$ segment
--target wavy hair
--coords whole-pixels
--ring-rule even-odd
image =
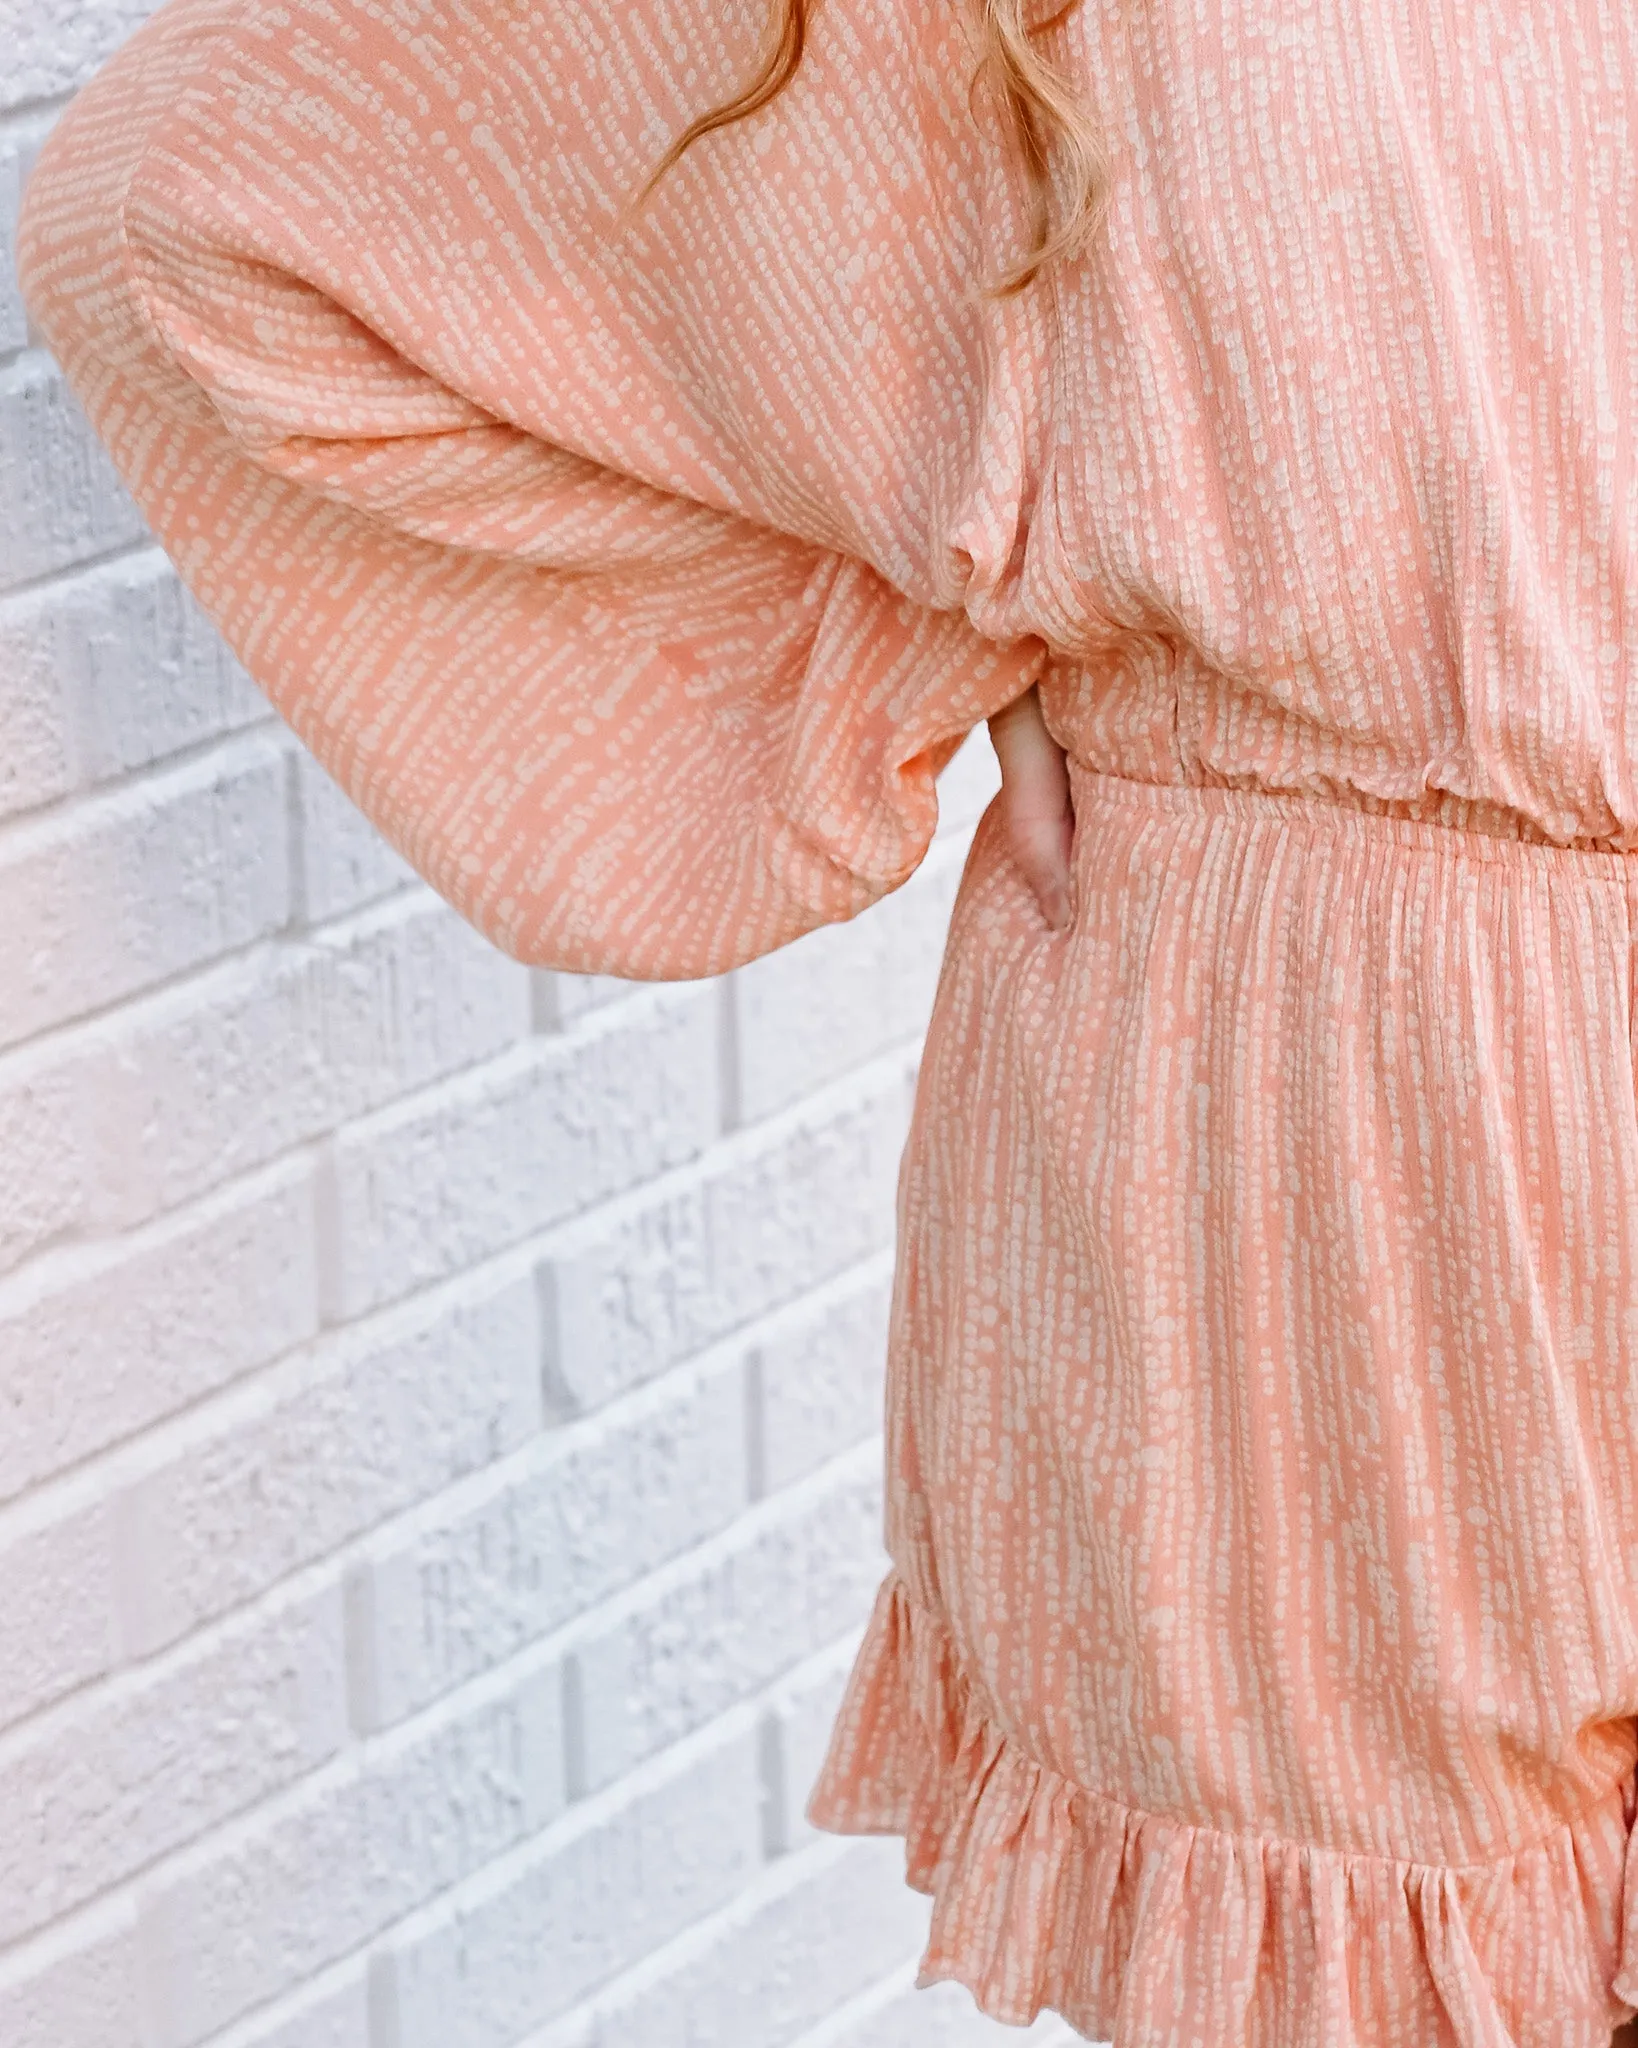
[[[1027,18],[1027,0],[973,0],[981,52],[973,89],[986,84],[997,102],[1006,135],[1026,176],[1030,226],[1025,250],[989,290],[999,298],[1021,291],[1048,265],[1081,249],[1098,228],[1108,203],[1108,157],[1102,133],[1070,81],[1042,55],[1037,42],[1068,19],[1080,0],[1067,0],[1048,18],[1033,22]],[[788,87],[802,61],[817,0],[779,0],[775,31],[757,74],[739,93],[693,120],[671,143],[642,186],[639,203],[696,141],[762,110]],[[1057,220],[1053,215],[1053,152],[1060,156],[1068,200]]]

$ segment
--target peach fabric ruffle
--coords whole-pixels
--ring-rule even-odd
[[[895,1573],[882,1584],[833,1737],[832,1760],[811,1794],[808,1817],[825,1830],[904,1836],[907,1881],[935,1902],[918,1985],[957,1980],[994,2019],[1019,2026],[1055,2010],[1090,2040],[1143,2048],[1214,2042],[1302,2044],[1302,2048],[1438,2048],[1444,2043],[1608,2045],[1606,1987],[1614,1974],[1629,2002],[1638,1979],[1638,1875],[1630,1847],[1638,1795],[1631,1772],[1537,1844],[1487,1863],[1451,1866],[1331,1851],[1255,1832],[1233,1833],[1147,1813],[1069,1781],[1035,1759],[961,1666],[946,1625],[914,1604]]]

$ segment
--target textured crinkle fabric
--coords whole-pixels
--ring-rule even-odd
[[[1074,765],[1076,920],[1066,937],[1045,933],[986,813],[958,896],[901,1177],[888,1442],[892,1574],[881,1592],[809,1811],[822,1827],[905,1833],[911,1880],[937,1899],[922,1981],[958,1977],[997,2018],[1023,2022],[1044,2006],[1119,2048],[1255,2043],[1261,2048],[1601,2048],[1638,1988],[1632,1713],[1638,1644],[1633,1575],[1638,1144],[1624,975],[1638,893],[1631,855],[1554,847],[1272,792],[1149,784]]]
[[[662,979],[715,973],[866,908],[916,869],[936,823],[936,776],[964,734],[1037,680],[1076,798],[1074,922],[1047,930],[986,813],[958,893],[902,1165],[888,1388],[887,1577],[809,1806],[821,1827],[905,1833],[909,1878],[936,1899],[924,1978],[956,1977],[1004,2021],[1050,2007],[1119,2048],[1598,2048],[1638,1994],[1638,1098],[1634,1075],[1638,325],[1638,19],[1613,0],[1086,1],[1051,37],[1111,137],[1113,207],[1097,247],[1014,299],[985,298],[1026,218],[951,0],[825,0],[797,82],[765,115],[702,143],[639,209],[632,198],[671,134],[742,80],[753,52],[705,0],[613,9],[512,0],[169,0],[59,119],[26,190],[19,258],[29,309],[159,539],[262,689],[389,838],[501,947],[544,965]]]

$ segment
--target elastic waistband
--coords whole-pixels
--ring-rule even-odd
[[[1389,840],[1402,846],[1466,860],[1562,864],[1583,875],[1602,873],[1624,881],[1638,877],[1638,844],[1627,850],[1606,840],[1557,841],[1517,812],[1435,793],[1422,805],[1352,791],[1345,797],[1226,784],[1150,782],[1083,765],[1071,756],[1068,765],[1075,799],[1191,815],[1212,814],[1242,819],[1265,818],[1326,835],[1353,832]]]

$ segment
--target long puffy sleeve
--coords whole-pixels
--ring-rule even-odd
[[[915,870],[936,825],[935,777],[968,729],[1030,684],[1043,648],[985,638],[972,620],[1012,535],[982,498],[985,320],[971,287],[975,229],[954,92],[911,28],[843,13],[784,105],[699,147],[638,211],[629,202],[669,136],[745,69],[695,0],[637,10],[365,0],[170,0],[79,95],[51,134],[26,193],[19,260],[28,307],[161,544],[258,684],[307,745],[430,883],[508,953],[564,969],[681,979],[723,970],[864,908]],[[903,47],[859,49],[860,28]]]

